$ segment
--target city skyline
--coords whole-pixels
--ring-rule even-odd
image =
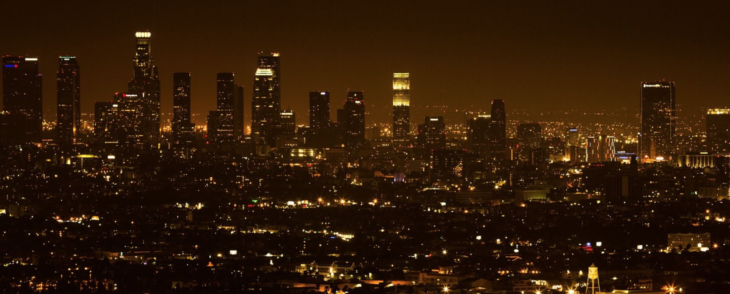
[[[571,7],[576,12],[559,20],[547,14],[523,25],[516,24],[523,17],[534,16],[531,7],[493,3],[469,5],[475,10],[458,17],[454,9],[434,2],[411,9],[405,4],[384,5],[393,10],[380,16],[385,24],[324,30],[323,21],[311,21],[302,28],[292,28],[289,24],[301,17],[294,12],[299,4],[280,5],[280,20],[271,27],[280,37],[255,38],[250,42],[223,46],[222,39],[206,34],[208,14],[205,10],[188,25],[201,25],[198,29],[182,32],[160,22],[171,17],[168,11],[133,25],[110,25],[107,20],[99,20],[100,28],[75,27],[74,22],[88,21],[90,16],[76,12],[70,22],[61,26],[73,26],[75,33],[106,28],[102,37],[91,40],[72,35],[49,46],[38,46],[55,38],[52,34],[58,29],[45,22],[35,25],[33,32],[48,32],[39,36],[22,27],[9,33],[10,42],[2,54],[38,56],[41,74],[49,76],[57,71],[53,59],[66,54],[77,56],[84,67],[82,113],[93,113],[93,101],[111,100],[113,93],[124,89],[119,81],[129,78],[129,45],[133,31],[146,30],[152,32],[156,59],[162,84],[162,113],[169,114],[172,107],[172,94],[169,90],[173,72],[190,72],[197,89],[191,112],[202,116],[215,107],[215,73],[236,71],[243,86],[251,88],[256,65],[253,57],[258,52],[281,52],[288,82],[282,88],[281,107],[290,107],[297,113],[306,113],[309,91],[322,90],[331,92],[333,104],[345,100],[347,89],[363,89],[375,110],[390,103],[390,75],[395,72],[411,72],[413,85],[414,106],[436,105],[447,101],[451,109],[469,108],[487,111],[489,100],[500,99],[510,100],[512,109],[554,110],[586,102],[589,108],[609,100],[630,110],[638,111],[635,86],[643,81],[667,80],[676,82],[680,90],[678,104],[682,104],[686,112],[701,113],[700,107],[727,107],[716,100],[726,98],[721,86],[728,60],[721,53],[727,51],[728,42],[712,35],[728,21],[716,15],[726,3],[712,2],[700,7],[673,2],[661,7],[648,2],[635,5],[632,12],[598,5],[582,8]],[[348,38],[340,32],[346,29],[371,41],[363,44],[369,51],[346,46],[336,50],[352,54],[326,54],[329,45]],[[580,20],[607,40],[623,41],[633,48],[602,49],[605,41],[589,38],[580,30],[565,26]],[[352,14],[372,15],[372,8],[353,4],[327,5],[320,3],[308,9],[319,8],[318,15],[340,18],[332,9],[354,7]],[[517,16],[492,30],[483,25],[467,26],[478,21],[495,22],[503,17],[493,16],[499,11],[514,12],[522,8],[529,15]],[[55,117],[55,85],[47,83],[44,87],[44,118]],[[392,39],[403,34],[383,31],[382,26],[396,22],[397,11],[413,23],[401,27],[400,32],[415,33],[401,39]],[[259,26],[252,24],[258,17],[247,12],[242,24],[225,27],[235,36],[249,32]],[[438,9],[443,10],[441,19],[429,13],[427,18],[442,26],[427,26],[423,32],[417,34],[416,26],[426,21],[414,19],[418,12],[432,12]],[[466,34],[486,37],[467,40],[459,35],[444,35],[443,31],[456,28],[451,20],[462,24]],[[460,48],[434,44],[427,47],[426,31],[442,38],[451,46],[463,44]],[[208,47],[192,44],[181,49],[179,41],[184,36],[190,40],[209,39]],[[370,49],[372,42],[394,40],[397,45],[386,50]],[[662,16],[663,11],[684,21],[681,29],[671,30],[674,24]],[[311,41],[304,41],[287,30],[297,31],[312,28]],[[534,4],[534,9],[543,8],[548,12],[564,8],[560,5]],[[457,56],[449,63],[427,59],[426,56]],[[598,7],[596,20],[584,19],[580,12],[587,13]],[[256,10],[258,3],[232,4],[230,8],[249,7]],[[372,121],[387,122],[390,116],[375,114]],[[467,83],[448,74],[458,72],[468,77]],[[159,4],[151,4],[150,11],[141,13],[163,12]],[[526,31],[527,26],[546,25],[535,32]],[[557,51],[556,41],[562,41],[560,48],[575,48],[567,52]],[[643,34],[665,27],[668,33]],[[675,61],[668,65],[658,64],[659,60],[668,58]],[[540,51],[525,52],[524,45],[530,45]],[[584,75],[588,65],[597,69],[590,75]],[[655,50],[667,42],[676,43],[660,51]],[[43,17],[54,18],[47,10],[40,10]],[[12,15],[1,21],[10,23],[18,18]],[[494,18],[475,16],[475,12],[483,12]],[[297,123],[303,125],[306,121],[300,114]],[[250,125],[250,113],[246,113],[246,126]],[[327,78],[329,70],[340,73]],[[98,42],[100,46],[86,46],[90,42]],[[108,4],[124,11],[127,7]],[[35,36],[30,41],[25,35]]]
[[[730,69],[729,2],[648,1],[428,1],[418,0],[145,1],[67,2],[15,1],[3,4],[2,97],[0,127],[0,293],[266,294],[634,294],[730,294],[730,103],[725,88]]]

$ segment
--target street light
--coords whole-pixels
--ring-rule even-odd
[[[444,293],[448,293],[449,291],[449,290],[448,286],[444,286],[443,291]]]

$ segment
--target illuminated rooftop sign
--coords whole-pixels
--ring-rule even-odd
[[[271,69],[264,69],[260,68],[256,70],[255,76],[273,76],[273,73]]]
[[[136,38],[149,38],[151,37],[151,33],[149,32],[136,32],[135,34]]]
[[[730,114],[730,109],[727,109],[716,108],[712,109],[708,109],[707,114],[710,115],[725,115]]]

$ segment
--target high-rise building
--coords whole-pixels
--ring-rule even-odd
[[[602,143],[600,151],[601,153],[601,161],[616,161],[615,137],[613,136],[601,135],[600,139]]]
[[[719,153],[723,153],[730,152],[730,109],[724,109],[716,108],[714,109],[708,109],[706,117],[706,131],[708,147],[712,152]]]
[[[348,149],[356,149],[363,146],[365,142],[365,110],[364,93],[361,91],[348,91],[347,95],[347,99],[344,104],[343,113],[344,118],[345,144]],[[340,114],[338,111],[338,120]]]
[[[284,110],[280,112],[279,123],[279,127],[278,127],[280,135],[294,135],[296,132],[296,119],[295,112],[291,110]]]
[[[234,73],[217,73],[217,110],[209,112],[212,117],[208,117],[208,135],[209,139],[216,144],[233,144],[235,139],[234,130],[234,97],[237,91],[234,79]]]
[[[569,127],[566,137],[565,152],[565,158],[573,162],[585,162],[586,152],[584,148],[585,144],[585,140],[582,140],[578,127]]]
[[[114,99],[114,104],[118,104],[118,110],[119,114],[116,123],[116,131],[119,145],[125,149],[136,148],[143,148],[148,142],[147,138],[144,132],[143,126],[146,121],[144,117],[147,100],[137,93],[116,93]]]
[[[675,134],[675,128],[676,112],[675,105],[676,101],[675,94],[675,86],[673,82],[660,81],[658,82],[641,82],[641,127],[639,135],[639,157],[642,162],[650,162],[667,159],[671,159],[673,139]]]
[[[469,142],[474,153],[478,154],[480,157],[485,158],[489,156],[489,141],[490,129],[492,126],[491,119],[491,115],[480,115],[477,117],[473,118],[468,121],[468,129],[467,138]]]
[[[256,143],[264,143],[273,146],[277,130],[278,120],[280,113],[280,105],[281,101],[280,88],[280,58],[278,53],[264,54],[261,52],[258,57],[258,66],[256,71],[253,89],[252,112],[252,137]]]
[[[330,96],[329,92],[325,91],[314,91],[309,93],[309,121],[310,129],[315,132],[320,132],[329,128],[330,122]]]
[[[599,147],[601,142],[596,137],[592,136],[588,136],[584,139],[586,140],[585,147],[586,155],[585,157],[587,162],[592,163],[600,162],[600,152]]]
[[[504,101],[500,99],[492,100],[491,107],[491,124],[488,139],[489,160],[495,162],[500,162],[506,159],[507,140],[506,135],[506,110]]]
[[[57,138],[60,145],[65,146],[73,144],[78,137],[78,133],[81,129],[80,85],[80,68],[76,57],[72,56],[59,56],[59,68],[57,72]]]
[[[394,141],[399,142],[407,141],[410,130],[410,82],[409,73],[393,73],[393,135]]]
[[[118,144],[118,136],[117,129],[118,125],[119,109],[118,104],[111,102],[96,102],[95,105],[94,128],[94,139],[97,146],[105,146]]]
[[[243,138],[245,134],[244,113],[244,86],[236,84],[235,89],[233,107],[233,118],[234,138],[236,142],[240,142]]]
[[[33,57],[13,56],[6,56],[2,58],[3,68],[3,108],[6,113],[4,118],[6,127],[3,133],[4,138],[0,138],[0,141],[17,143],[28,142],[40,142],[42,133],[42,75],[38,73],[38,58]]]
[[[541,146],[541,128],[540,124],[536,123],[527,123],[518,125],[517,130],[518,150],[519,160],[526,162],[535,163],[537,162],[536,153]]]
[[[194,140],[194,124],[191,120],[191,74],[188,72],[178,72],[173,74],[173,109],[172,132],[173,141],[176,147],[190,147]]]
[[[151,32],[135,32],[136,44],[135,57],[133,61],[134,69],[134,78],[128,82],[128,94],[135,94],[142,106],[141,125],[141,137],[142,143],[139,148],[156,146],[159,141],[160,127],[160,86],[158,70],[151,55]]]
[[[423,148],[431,150],[438,150],[445,149],[446,145],[446,133],[445,124],[443,116],[434,117],[426,116],[424,123],[425,124],[419,125],[418,138],[419,144]]]

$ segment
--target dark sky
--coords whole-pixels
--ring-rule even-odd
[[[9,0],[2,3],[0,54],[39,56],[44,77],[44,109],[55,112],[55,73],[58,55],[76,55],[81,63],[83,111],[91,113],[95,101],[110,100],[114,92],[126,90],[126,83],[131,77],[135,30],[151,30],[153,39],[152,53],[161,73],[163,112],[172,112],[171,78],[174,71],[190,71],[193,77],[193,113],[204,113],[215,107],[215,72],[235,71],[237,82],[245,86],[246,114],[250,114],[251,89],[257,51],[280,52],[282,57],[282,107],[291,106],[298,114],[299,123],[306,123],[309,90],[331,90],[333,109],[340,106],[348,89],[364,90],[371,111],[383,112],[372,119],[385,122],[391,97],[391,72],[402,71],[411,72],[412,106],[447,104],[454,108],[489,109],[490,99],[505,99],[509,109],[615,108],[625,106],[634,112],[638,108],[639,82],[663,79],[676,81],[678,102],[688,111],[708,106],[729,106],[728,83],[730,64],[730,1],[416,1],[98,1],[29,1]]]

